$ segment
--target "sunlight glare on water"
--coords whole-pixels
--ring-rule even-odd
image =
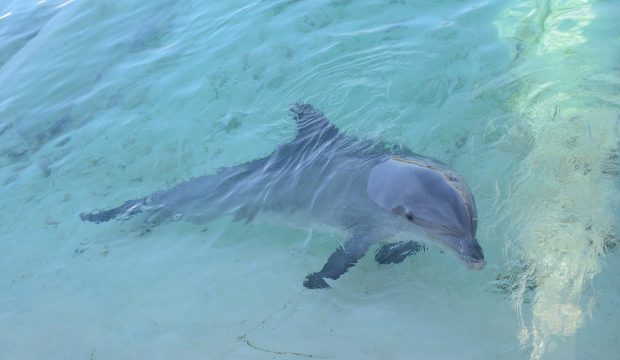
[[[616,52],[620,41],[612,40],[619,27],[606,25],[609,14],[597,13],[593,3],[586,1],[551,2],[533,11],[534,3],[520,2],[504,11],[509,15],[497,22],[501,36],[514,42],[519,54],[512,64],[510,73],[522,83],[518,92],[511,97],[511,110],[519,112],[529,125],[532,148],[521,164],[522,171],[527,174],[515,190],[511,205],[513,213],[528,211],[536,216],[528,222],[515,239],[528,266],[521,278],[520,288],[523,292],[530,278],[537,286],[531,308],[531,320],[523,319],[521,342],[532,340],[532,358],[542,358],[550,347],[558,347],[558,337],[573,336],[590,318],[602,291],[591,288],[591,281],[601,270],[601,259],[610,248],[615,246],[614,222],[617,218],[615,188],[608,168],[618,152],[618,97],[601,96],[601,89],[610,89],[609,78],[602,74],[613,65],[605,54]],[[596,30],[611,37],[590,40]],[[522,295],[515,300],[519,309],[525,304]],[[538,30],[538,37],[530,35]]]
[[[0,4],[0,295],[0,359],[70,358],[113,359],[242,359],[291,358],[367,359],[444,358],[477,359],[605,359],[617,354],[620,292],[617,228],[620,179],[620,87],[618,5],[608,1],[347,1],[187,1],[177,4],[164,1],[6,1]],[[304,289],[303,277],[320,267],[347,235],[310,223],[302,227],[266,221],[242,222],[226,217],[205,225],[173,220],[153,227],[140,218],[96,224],[79,221],[80,212],[110,208],[218,169],[263,157],[294,138],[295,126],[286,111],[299,100],[315,105],[346,135],[398,144],[447,163],[467,179],[478,204],[478,237],[488,263],[480,272],[467,270],[458,260],[434,247],[393,265],[376,265],[371,252],[326,291]]]

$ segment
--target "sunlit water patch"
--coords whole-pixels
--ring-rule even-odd
[[[550,352],[552,356],[566,356],[575,351],[575,346],[566,346],[566,339],[575,335],[590,319],[598,307],[599,297],[616,302],[618,293],[593,286],[592,279],[600,273],[608,259],[607,255],[618,243],[616,230],[618,215],[617,176],[619,89],[617,59],[620,42],[614,35],[620,28],[611,20],[618,10],[603,3],[581,1],[517,2],[505,10],[505,16],[497,21],[501,36],[513,44],[516,55],[509,72],[520,83],[519,88],[510,99],[510,107],[521,117],[513,126],[520,135],[528,139],[528,151],[509,183],[514,189],[506,199],[509,213],[527,217],[506,247],[508,255],[521,257],[526,266],[515,280],[517,291],[513,299],[523,321],[520,339],[524,344],[531,344],[531,358],[542,358]],[[533,299],[528,299],[527,290],[535,288]]]
[[[0,252],[0,347],[7,358],[48,358],[51,354],[69,358],[212,358],[217,359],[312,358],[605,358],[618,352],[617,305],[620,293],[614,281],[620,271],[617,253],[619,98],[617,5],[607,2],[526,2],[290,1],[239,1],[170,3],[163,1],[86,2],[78,1],[11,1],[0,4]],[[293,138],[296,129],[286,110],[297,100],[312,103],[346,134],[404,145],[417,152],[443,160],[463,175],[477,199],[479,218],[478,237],[489,263],[482,272],[469,272],[455,259],[432,247],[398,265],[378,266],[369,255],[325,291],[309,291],[301,286],[305,275],[321,266],[343,237],[319,227],[236,221],[227,217],[203,226],[174,220],[154,227],[137,218],[97,225],[80,222],[79,212],[111,207],[223,167],[262,157]]]

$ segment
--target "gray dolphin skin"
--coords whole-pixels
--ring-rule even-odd
[[[232,216],[236,220],[253,221],[257,215],[273,213],[279,218],[292,220],[302,226],[321,224],[345,230],[348,237],[331,255],[321,270],[308,275],[303,283],[306,288],[329,288],[325,279],[337,279],[358,261],[374,243],[391,240],[376,251],[375,258],[380,264],[400,263],[407,257],[425,248],[424,243],[436,245],[458,256],[469,269],[482,269],[485,264],[483,251],[476,239],[477,214],[473,196],[462,178],[456,172],[440,162],[417,155],[405,148],[367,140],[362,140],[343,134],[319,111],[308,104],[296,104],[289,110],[297,125],[297,136],[290,142],[279,146],[271,155],[239,165],[225,168],[211,175],[198,177],[143,198],[128,201],[114,209],[79,214],[82,220],[98,223],[116,219],[126,219],[140,212],[148,212],[149,218],[183,220],[199,223],[206,223],[223,216]],[[401,233],[415,239],[410,241],[392,241]]]

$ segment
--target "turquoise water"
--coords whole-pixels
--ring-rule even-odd
[[[295,359],[302,358],[359,359],[459,358],[464,359],[607,359],[619,353],[620,264],[617,233],[620,178],[620,40],[620,5],[611,1],[296,1],[187,1],[174,4],[164,1],[6,1],[0,4],[0,359],[66,359]],[[219,168],[264,156],[294,136],[295,128],[286,111],[296,101],[312,102],[346,134],[406,145],[414,151],[443,160],[464,175],[476,198],[479,216],[478,236],[488,262],[483,272],[468,271],[457,261],[434,248],[392,266],[377,266],[369,255],[325,291],[311,291],[302,287],[303,276],[317,269],[342,240],[341,235],[310,226],[299,228],[259,221],[246,224],[226,218],[202,226],[179,221],[151,228],[138,219],[96,225],[79,221],[79,212],[111,207]]]

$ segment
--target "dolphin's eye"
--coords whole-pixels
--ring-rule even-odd
[[[412,213],[407,210],[404,206],[400,205],[391,210],[392,213],[399,216],[403,216],[406,217],[407,220],[412,221],[413,221],[414,217]]]

